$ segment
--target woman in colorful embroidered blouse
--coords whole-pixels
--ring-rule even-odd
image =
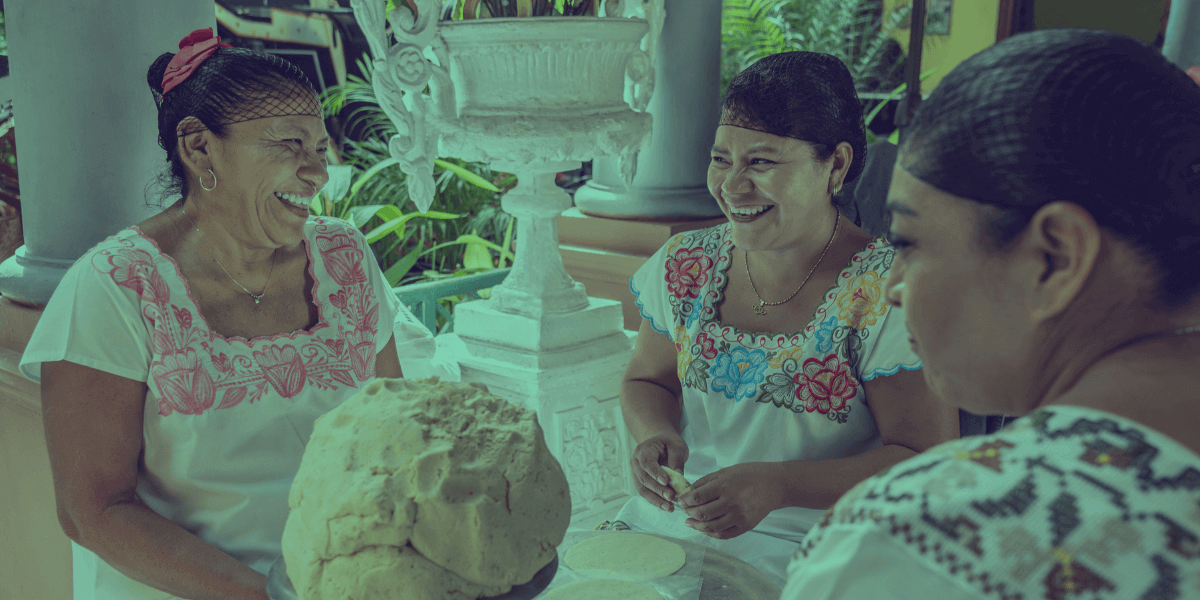
[[[170,182],[183,198],[157,215],[106,240],[85,254],[68,272],[48,304],[21,362],[23,373],[40,382],[60,522],[72,541],[75,597],[89,600],[266,599],[265,574],[280,552],[289,489],[315,421],[375,376],[400,377],[399,357],[432,354],[431,335],[396,301],[361,233],[341,220],[309,217],[308,203],[326,181],[326,134],[316,93],[299,69],[272,55],[219,45],[210,30],[199,30],[181,41],[179,54],[163,54],[147,75],[159,109],[159,143],[167,150]]]
[[[957,66],[922,104],[904,139],[889,195],[897,257],[886,290],[893,305],[904,309],[925,376],[935,393],[974,413],[1027,415],[996,434],[946,443],[854,487],[807,537],[792,567],[783,600],[1084,598],[1100,600],[1200,599],[1200,217],[1200,86],[1143,42],[1101,30],[1042,30],[1003,40]]]
[[[903,320],[883,302],[882,287],[895,252],[841,216],[831,199],[861,172],[866,143],[861,108],[847,67],[829,55],[796,52],[766,57],[737,76],[726,92],[709,170],[709,187],[730,223],[673,237],[633,278],[630,285],[644,316],[633,359],[625,376],[621,403],[627,425],[638,444],[631,466],[640,494],[623,508],[615,525],[701,540],[751,561],[782,583],[786,563],[803,534],[844,491],[876,471],[958,435],[958,412],[933,402],[918,371],[920,363],[907,346]],[[675,498],[661,464],[683,472],[696,489]]]

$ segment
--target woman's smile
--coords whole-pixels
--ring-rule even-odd
[[[276,192],[274,194],[275,198],[281,202],[290,213],[301,219],[306,221],[309,215],[309,205],[312,196],[308,196],[308,202],[305,201],[303,196],[296,194],[292,194]]]
[[[771,211],[775,206],[773,205],[759,205],[753,206],[736,207],[729,206],[729,215],[731,220],[738,223],[747,223],[755,221]]]

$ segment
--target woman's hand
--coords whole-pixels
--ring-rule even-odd
[[[649,437],[636,447],[631,458],[631,469],[638,493],[652,504],[670,512],[674,510],[672,503],[675,499],[675,491],[668,485],[669,479],[667,474],[660,466],[665,465],[682,473],[690,450],[681,437],[672,430]]]
[[[740,535],[754,528],[772,511],[782,506],[783,491],[778,463],[759,463],[740,464],[714,472],[693,483],[693,491],[680,497],[681,507],[690,518],[686,521],[687,525],[700,532],[718,539],[729,539]]]

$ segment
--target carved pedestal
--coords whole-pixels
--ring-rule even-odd
[[[456,361],[463,381],[483,383],[493,393],[536,412],[548,446],[566,471],[571,493],[573,519],[589,525],[593,519],[588,515],[609,513],[628,499],[632,489],[628,465],[632,444],[622,419],[619,403],[620,377],[629,361],[635,332],[622,332],[621,337],[626,350],[584,361],[544,368],[516,365],[505,359],[476,357],[459,334],[450,334],[439,337],[439,352]]]
[[[570,486],[574,517],[605,510],[627,498],[631,485],[628,472],[629,446],[619,406],[620,380],[632,352],[632,334],[626,332],[620,302],[588,297],[583,286],[566,274],[558,248],[557,217],[571,204],[568,195],[552,183],[555,172],[571,165],[541,162],[522,165],[496,165],[499,169],[515,171],[521,184],[504,197],[503,208],[518,219],[516,261],[507,280],[492,290],[491,301],[460,304],[456,313],[457,344],[453,351],[463,380],[484,383],[492,392],[537,412],[548,445],[565,469]]]

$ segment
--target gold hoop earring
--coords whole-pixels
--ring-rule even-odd
[[[213,175],[214,180],[214,184],[212,188],[205,187],[203,184],[202,176],[199,176],[198,179],[201,187],[206,191],[212,191],[216,189],[217,183],[217,179],[211,168],[207,171]]]

